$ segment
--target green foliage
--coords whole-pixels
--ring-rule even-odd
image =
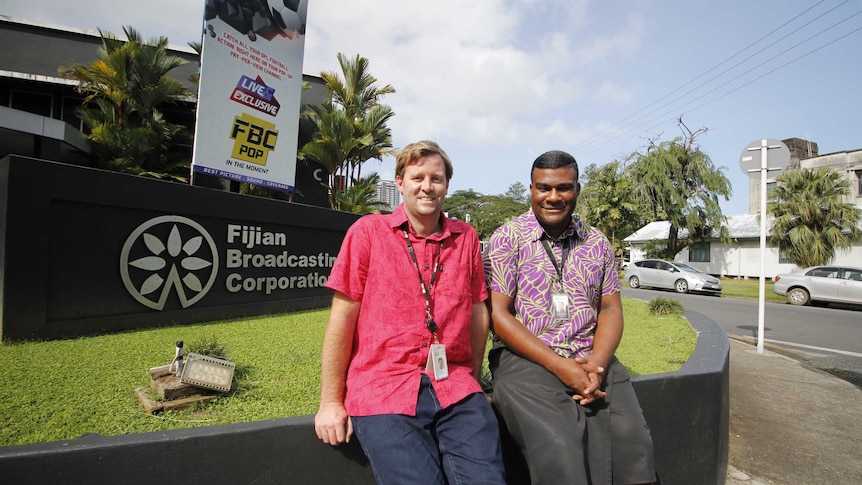
[[[358,55],[352,60],[340,53],[337,57],[341,68],[341,74],[329,71],[322,72],[321,76],[326,83],[331,100],[322,105],[314,105],[303,115],[314,124],[315,134],[312,140],[299,150],[299,158],[318,162],[330,172],[329,185],[333,209],[339,204],[338,193],[344,191],[355,181],[361,180],[361,166],[370,159],[382,160],[384,155],[393,154],[390,129],[387,124],[394,114],[390,107],[379,102],[383,96],[396,91],[391,85],[377,86],[377,79],[369,73],[369,60]]]
[[[213,333],[207,333],[199,336],[195,339],[183,345],[187,353],[195,353],[201,355],[222,359],[229,359],[229,354],[226,346],[222,343],[217,335]]]
[[[670,261],[674,258],[666,256],[668,240],[652,240],[643,244],[643,247],[645,258],[656,259],[664,259]]]
[[[456,217],[461,220],[468,220],[468,214],[470,222],[476,229],[480,240],[487,240],[497,228],[507,221],[529,209],[529,202],[523,202],[525,189],[521,183],[511,185],[505,195],[483,195],[471,189],[455,191],[447,196],[444,202],[443,209],[451,217]]]
[[[635,184],[631,173],[624,170],[622,164],[616,160],[601,167],[591,164],[584,171],[581,178],[582,189],[578,201],[578,213],[587,223],[603,231],[611,241],[616,254],[622,254],[622,239],[636,231],[646,223],[647,219],[642,212],[643,206],[636,201]]]
[[[664,256],[670,258],[691,243],[713,237],[713,232],[718,232],[723,241],[729,238],[719,203],[720,196],[728,201],[732,191],[730,183],[723,173],[724,167],[715,167],[710,158],[693,143],[698,135],[704,133],[706,129],[690,132],[680,119],[679,124],[687,133],[686,137],[650,146],[646,153],[635,155],[636,161],[632,168],[639,202],[649,208],[652,220],[666,220],[670,222],[669,237]],[[681,239],[679,235],[681,229],[686,229],[688,235]]]
[[[678,300],[661,297],[657,297],[649,302],[649,310],[650,314],[659,316],[664,315],[680,315],[686,311],[685,307]]]
[[[529,206],[530,204],[530,200],[529,189],[520,182],[516,182],[511,184],[503,196],[515,202]]]
[[[168,72],[186,63],[182,58],[168,55],[168,39],[163,37],[145,42],[133,27],[123,27],[128,41],[121,41],[111,34],[101,32],[102,44],[98,51],[98,59],[89,64],[78,63],[59,68],[61,75],[78,83],[76,90],[86,96],[77,114],[91,130],[89,137],[98,168],[188,183],[190,157],[186,146],[191,136],[183,126],[166,122],[160,108],[192,95],[180,82],[170,76]]]
[[[376,172],[363,178],[343,191],[336,192],[336,198],[335,209],[358,214],[378,213],[380,209],[384,209],[388,207],[387,203],[376,200],[377,193],[376,190],[379,180],[379,176]]]
[[[768,205],[768,212],[774,216],[770,243],[784,250],[789,259],[801,268],[827,264],[834,258],[836,250],[848,248],[862,236],[858,226],[862,210],[843,201],[851,194],[850,182],[837,172],[824,167],[816,169],[791,170],[776,177],[777,185],[768,196],[776,201]]]

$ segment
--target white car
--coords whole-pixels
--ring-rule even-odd
[[[780,274],[774,277],[773,289],[775,293],[786,296],[790,304],[797,305],[805,305],[811,302],[832,302],[856,304],[862,304],[862,268],[841,266],[814,266],[786,274]]]
[[[631,288],[638,288],[642,286],[671,289],[680,293],[701,292],[720,295],[722,288],[721,281],[710,275],[701,272],[695,268],[683,263],[651,259],[637,261],[629,265],[626,271],[625,278]]]

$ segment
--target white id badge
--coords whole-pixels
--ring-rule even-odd
[[[436,344],[431,344],[427,363],[426,364],[426,372],[430,373],[433,369],[433,373],[435,380],[440,381],[449,377],[445,347],[443,344],[435,343]]]
[[[567,294],[551,293],[552,313],[556,320],[566,320],[570,318],[569,307],[569,299]]]

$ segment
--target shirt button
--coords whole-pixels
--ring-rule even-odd
[[[427,345],[427,342],[423,342],[422,345],[422,347],[427,347],[428,343]]]

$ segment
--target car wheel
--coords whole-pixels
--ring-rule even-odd
[[[808,292],[803,288],[793,288],[787,295],[788,302],[794,305],[800,305],[798,306],[806,305],[809,301],[810,296]]]
[[[674,286],[676,291],[679,293],[687,293],[689,289],[687,281],[685,279],[681,279],[676,281]]]
[[[639,279],[637,276],[633,276],[629,278],[629,284],[631,288],[639,288],[640,286]]]

